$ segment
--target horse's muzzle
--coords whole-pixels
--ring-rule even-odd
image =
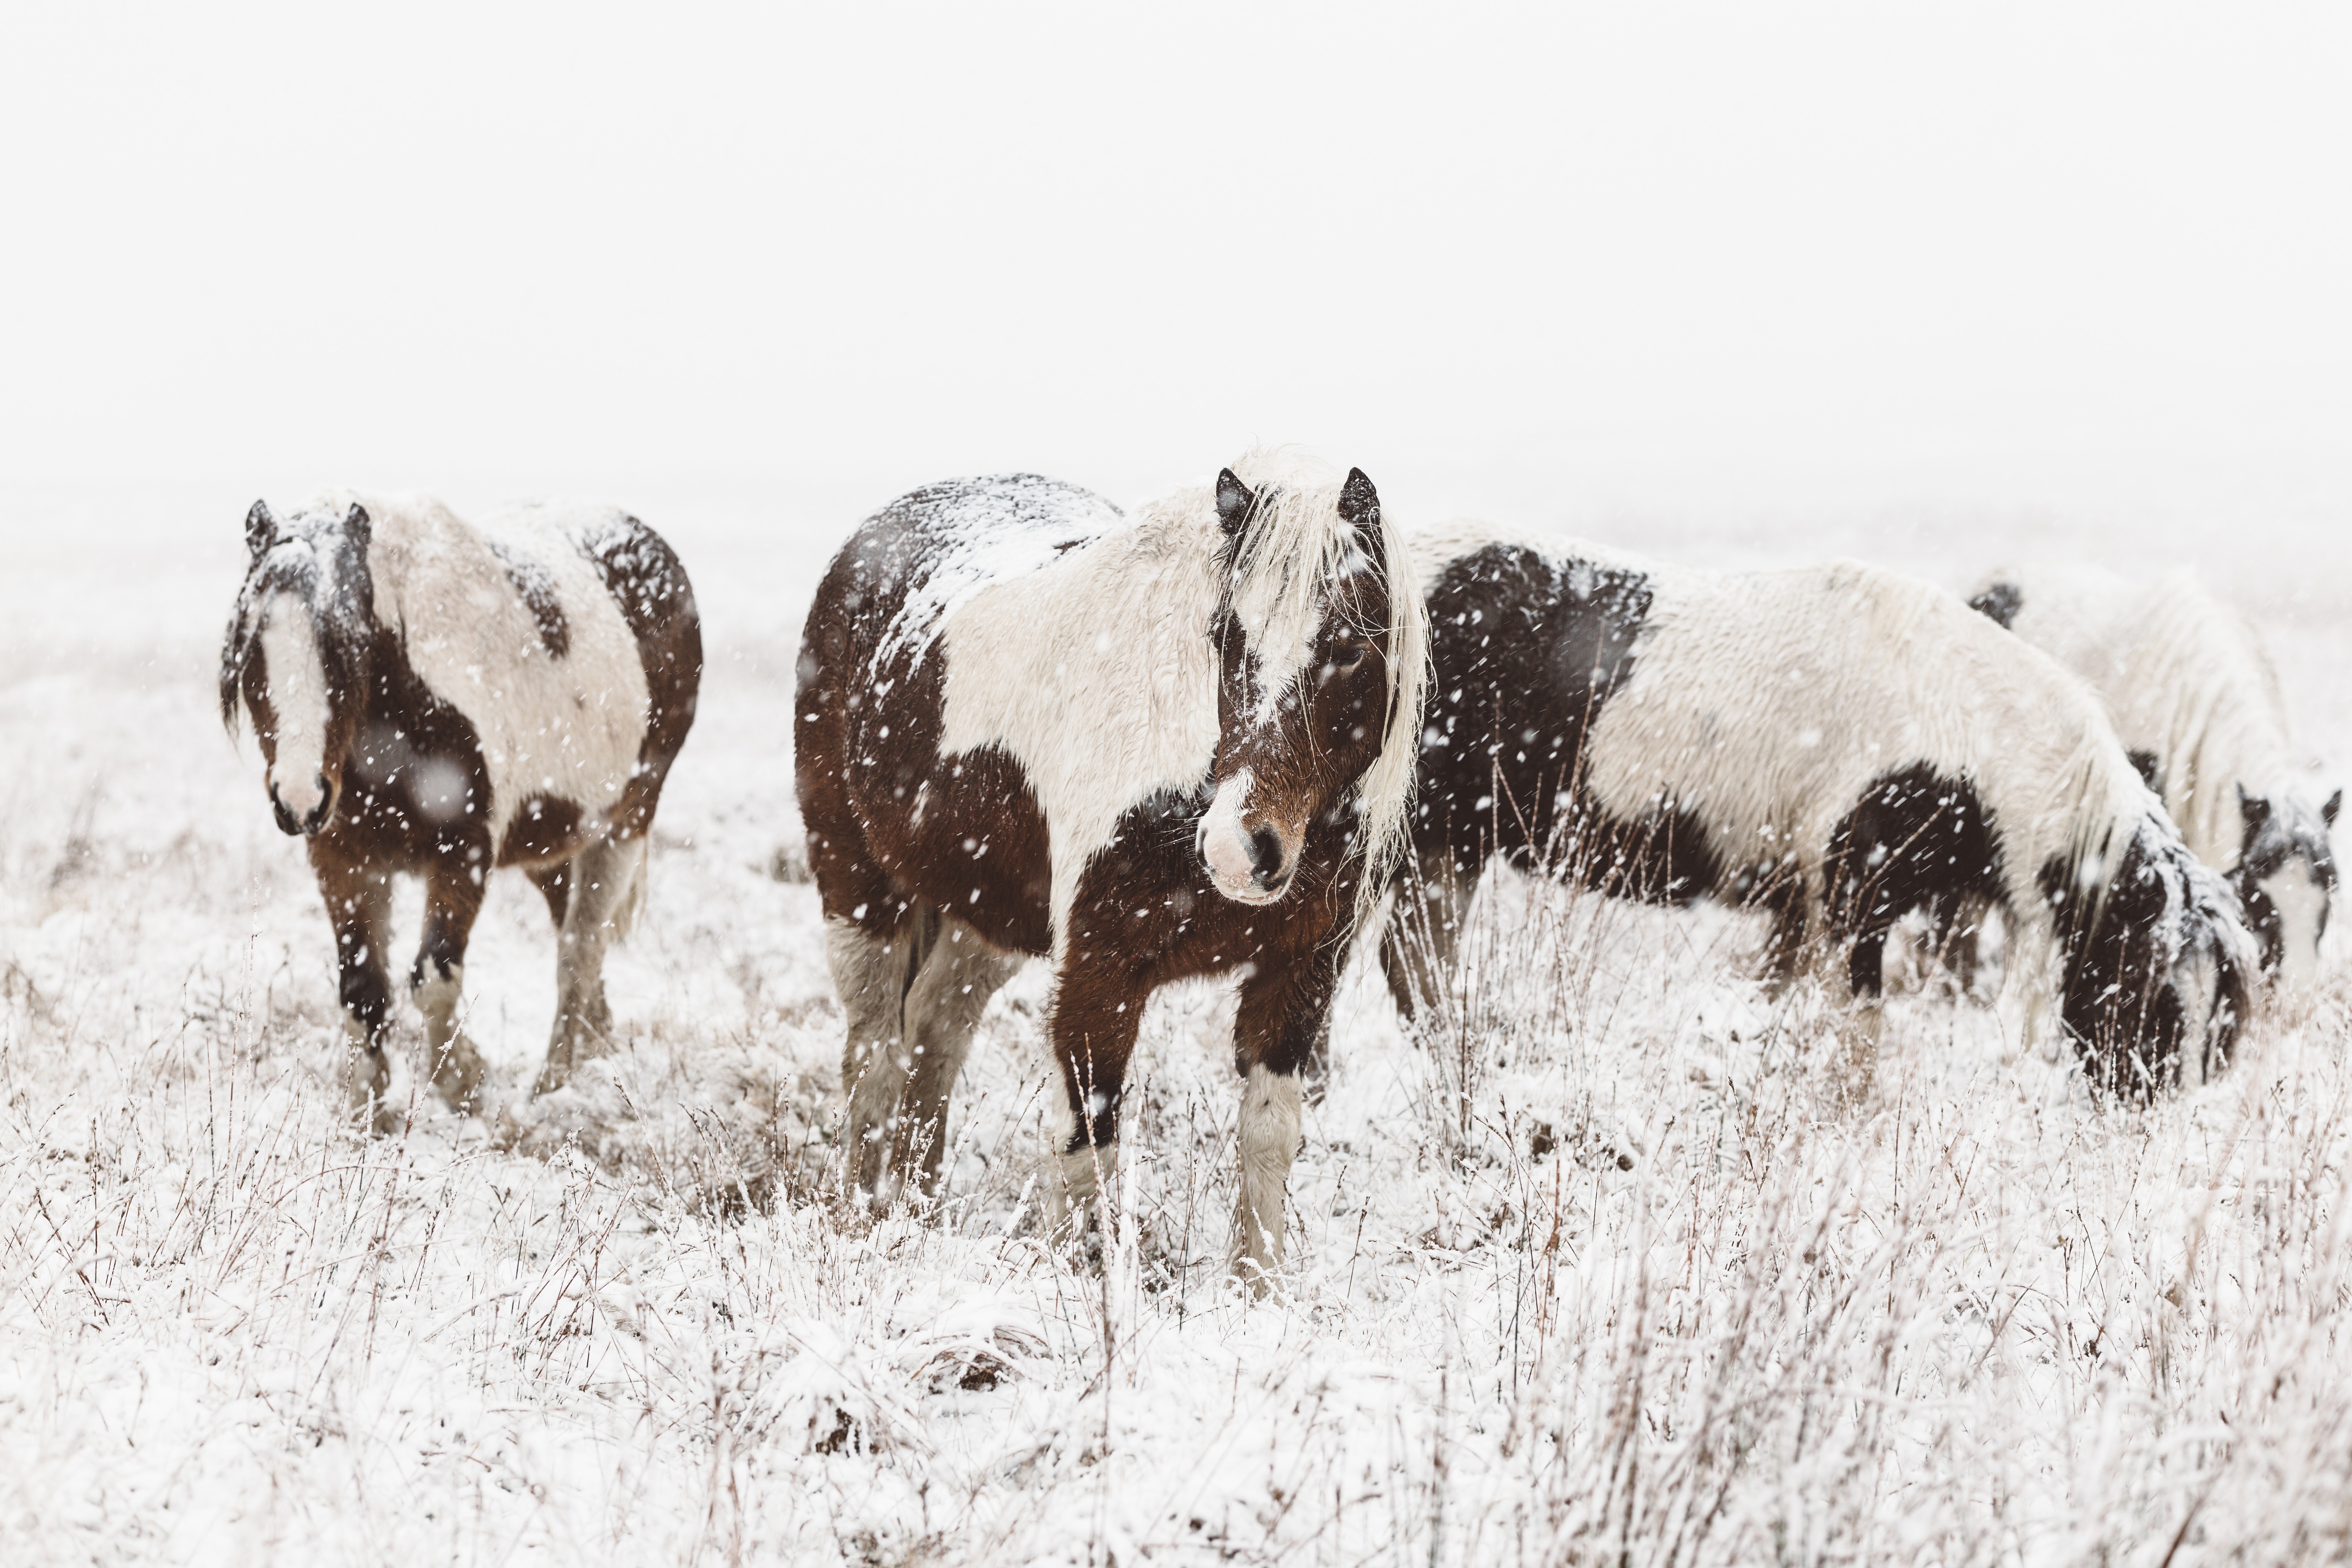
[[[314,778],[319,794],[319,803],[306,816],[299,817],[282,802],[273,783],[268,789],[276,824],[287,836],[313,837],[324,827],[331,816],[336,801],[337,791],[331,781],[321,774]]]

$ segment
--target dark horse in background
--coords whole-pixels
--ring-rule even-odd
[[[952,481],[909,493],[865,522],[842,549],[815,595],[801,650],[795,728],[798,788],[835,982],[846,1014],[847,1178],[867,1201],[885,1204],[903,1183],[936,1181],[946,1105],[982,1008],[1026,955],[1050,956],[1057,974],[1049,1030],[1069,1107],[1056,1198],[1083,1222],[1115,1157],[1124,1080],[1146,1000],[1159,985],[1194,975],[1241,975],[1234,1055],[1243,1087],[1234,1268],[1259,1287],[1281,1258],[1286,1177],[1301,1133],[1299,1075],[1322,1030],[1349,942],[1403,837],[1425,661],[1423,607],[1401,542],[1360,470],[1339,483],[1300,461],[1256,455],[1131,517],[1085,490],[1033,475]]]
[[[395,872],[426,882],[425,930],[409,981],[422,1015],[433,1083],[453,1108],[477,1109],[486,1068],[457,1020],[467,942],[493,868],[518,866],[538,885],[559,931],[558,1008],[540,1089],[561,1086],[577,1061],[607,1047],[612,1026],[601,973],[605,944],[625,928],[643,883],[646,841],[666,777],[693,721],[702,660],[699,623],[687,574],[666,542],[634,518],[606,508],[521,507],[477,530],[432,499],[333,494],[301,508],[282,523],[257,501],[246,521],[249,564],[225,640],[218,689],[225,724],[249,714],[267,764],[266,786],[279,827],[303,837],[336,935],[350,1054],[346,1079],[354,1114],[379,1131],[400,1121],[388,1099],[390,888]]]
[[[2229,887],[2189,852],[2088,691],[2056,665],[1932,585],[1851,563],[1737,574],[1670,567],[1572,541],[1529,541],[1465,522],[1413,539],[1432,618],[1433,697],[1423,737],[1412,872],[1404,880],[1381,957],[1401,1008],[1451,994],[1455,935],[1473,886],[1492,857],[1619,897],[1680,905],[1710,896],[1769,915],[1768,961],[1776,983],[1810,968],[1842,1008],[1862,1088],[1876,1054],[1885,939],[1906,911],[1969,900],[2000,906],[2011,920],[2011,965],[2037,1028],[2052,1015],[2079,1051],[2094,1090],[2136,1098],[2221,1071],[2243,1016],[2255,952]]]

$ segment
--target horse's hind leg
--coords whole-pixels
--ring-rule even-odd
[[[938,931],[940,916],[928,906],[905,907],[895,925],[877,932],[856,921],[834,916],[825,920],[826,955],[847,1023],[841,1079],[847,1103],[843,1136],[845,1184],[855,1199],[887,1204],[889,1195],[883,1186],[892,1131],[911,1063],[906,1038],[907,997]]]
[[[390,873],[329,857],[313,841],[312,864],[335,933],[338,952],[339,986],[346,1038],[341,1077],[352,1117],[376,1132],[396,1131],[400,1117],[387,1100],[391,1074],[383,1046],[390,1027],[392,992],[384,958],[390,930]]]
[[[558,1001],[546,1061],[538,1078],[534,1092],[551,1092],[565,1084],[578,1065],[611,1049],[613,1025],[601,973],[605,952],[614,935],[614,917],[632,890],[640,868],[641,847],[638,841],[605,838],[588,845],[561,869],[567,884],[558,946]],[[557,896],[541,884],[552,912]]]
[[[462,993],[464,956],[484,895],[478,865],[454,854],[437,859],[427,875],[425,928],[410,983],[425,1025],[425,1058],[435,1087],[449,1106],[463,1112],[476,1110],[486,1069],[474,1043],[458,1029],[457,1013]]]
[[[964,923],[947,917],[906,994],[903,1007],[905,1039],[912,1061],[891,1143],[890,1168],[897,1178],[917,1177],[925,1194],[936,1193],[942,1157],[948,1104],[978,1022],[992,996],[1019,970],[1023,958],[990,945]]]

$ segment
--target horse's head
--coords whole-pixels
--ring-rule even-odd
[[[2252,795],[2240,785],[2237,793],[2244,826],[2240,863],[2231,878],[2244,909],[2246,922],[2260,945],[2262,967],[2292,992],[2305,990],[2316,976],[2320,940],[2324,935],[2337,879],[2329,833],[2341,804],[2341,789],[2315,810],[2286,794]]]
[[[1261,481],[1255,490],[1229,468],[1218,478],[1213,502],[1223,542],[1216,557],[1224,587],[1210,629],[1219,663],[1219,736],[1213,764],[1213,796],[1196,833],[1196,847],[1218,892],[1239,902],[1269,904],[1290,887],[1310,824],[1326,814],[1352,806],[1366,864],[1355,893],[1359,914],[1367,907],[1388,859],[1403,837],[1425,674],[1426,617],[1403,545],[1383,519],[1376,488],[1360,469],[1337,486]]]
[[[300,511],[284,526],[257,500],[246,519],[248,568],[224,644],[218,686],[224,722],[234,731],[240,709],[249,714],[267,764],[266,786],[279,827],[289,835],[316,836],[331,819],[341,790],[341,769],[364,703],[373,596],[367,553],[372,522],[362,506]]]
[[[2101,883],[2098,856],[2067,879],[2045,871],[2044,885],[2058,910],[2065,963],[2061,1015],[2099,1089],[2140,1100],[2170,1084],[2208,1082],[2226,1066],[2247,1013],[2249,986],[2257,949],[2239,917],[2236,900],[2225,880],[2192,856],[2158,812],[2141,822]]]

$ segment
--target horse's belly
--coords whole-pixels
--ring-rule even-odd
[[[889,776],[877,767],[851,766],[850,791],[867,842],[893,881],[915,898],[944,909],[1001,947],[1038,955],[1051,951],[1052,858],[1047,826],[1023,770],[1008,754],[992,746],[940,759],[922,774]]]

